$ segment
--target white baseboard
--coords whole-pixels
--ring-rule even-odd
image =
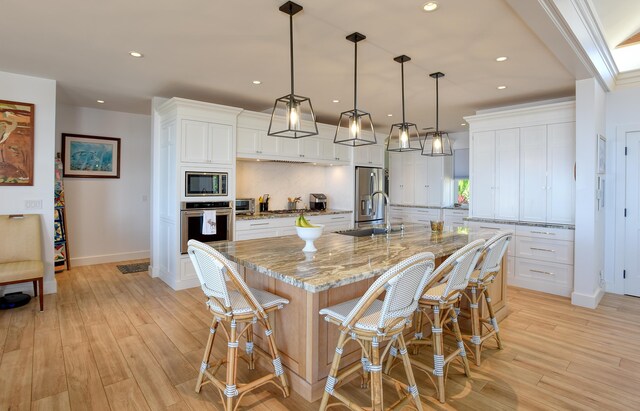
[[[3,294],[17,292],[22,292],[29,295],[33,296],[33,284],[30,282],[26,282],[24,283],[13,284],[1,287]],[[57,293],[57,283],[55,279],[51,280],[45,281],[43,285],[44,294],[52,294]]]
[[[162,275],[161,273],[160,278],[175,291],[201,286],[198,278],[194,278],[183,280],[178,280],[169,275]]]
[[[81,257],[71,258],[71,266],[82,266],[100,264],[134,260],[149,258],[150,256],[150,250],[145,250],[141,251],[132,252],[111,254],[95,256]]]
[[[572,304],[575,305],[587,308],[595,309],[598,305],[604,295],[604,290],[598,286],[598,289],[591,295],[576,292],[572,292],[571,297]]]

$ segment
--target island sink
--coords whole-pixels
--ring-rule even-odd
[[[373,235],[387,234],[386,228],[382,227],[371,227],[367,228],[363,228],[348,230],[340,231],[336,232],[339,234],[356,237],[365,237]],[[401,228],[393,228],[389,231],[396,232],[401,230]]]

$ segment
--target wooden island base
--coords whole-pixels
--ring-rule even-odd
[[[319,314],[320,309],[352,299],[361,297],[376,278],[372,278],[315,293],[309,292],[276,279],[240,266],[244,271],[245,279],[249,286],[265,290],[288,299],[290,303],[276,314],[271,320],[275,331],[277,344],[293,390],[310,403],[320,399],[324,390],[326,377],[329,372],[339,334],[337,327],[329,325]],[[496,278],[491,290],[491,294],[498,320],[502,320],[507,315],[506,302],[506,282],[502,270]],[[360,360],[360,351],[358,343],[351,341],[345,347],[341,362],[341,368]],[[256,329],[254,342],[266,349],[263,330]],[[444,258],[438,258],[435,264],[439,264]],[[506,261],[502,261],[505,268]]]

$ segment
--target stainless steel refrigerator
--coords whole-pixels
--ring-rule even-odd
[[[383,224],[385,209],[384,196],[378,194],[373,199],[372,194],[377,191],[384,191],[385,187],[385,171],[381,168],[357,167],[355,169],[356,176],[355,181],[355,209],[354,211],[356,227],[365,225],[376,224]]]

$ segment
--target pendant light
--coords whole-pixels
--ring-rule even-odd
[[[426,133],[422,151],[422,155],[434,157],[445,156],[452,156],[453,154],[448,132],[439,131],[439,104],[438,83],[438,79],[445,76],[442,72],[430,73],[430,77],[435,78],[436,82],[436,124],[435,131],[428,132]]]
[[[268,131],[268,135],[273,136],[291,138],[295,139],[310,136],[317,135],[318,131],[314,112],[309,98],[294,94],[294,64],[293,41],[293,16],[302,10],[303,7],[293,2],[289,1],[280,6],[279,10],[289,15],[290,37],[290,60],[291,82],[291,93],[280,98],[276,99],[272,113]]]
[[[397,62],[401,64],[402,94],[402,123],[397,123],[392,125],[390,131],[387,142],[387,151],[401,152],[410,151],[417,151],[422,149],[418,130],[416,124],[406,122],[405,115],[404,77],[404,63],[411,60],[407,55],[401,55],[393,59]]]
[[[354,97],[353,110],[341,112],[334,139],[334,143],[355,147],[365,145],[376,144],[377,142],[370,113],[357,109],[357,43],[367,38],[363,34],[356,32],[346,37],[347,40],[353,42],[355,51],[354,68]],[[371,132],[371,135],[367,135],[362,132],[366,130]]]

